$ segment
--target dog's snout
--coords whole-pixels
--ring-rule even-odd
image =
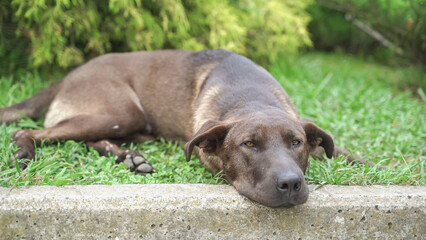
[[[302,186],[302,180],[300,176],[298,174],[294,173],[286,173],[278,176],[276,183],[276,186],[279,191],[292,193],[293,192],[297,192],[301,190]]]

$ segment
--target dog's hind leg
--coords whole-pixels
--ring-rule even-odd
[[[66,140],[70,140],[92,142],[99,142],[97,143],[90,143],[98,150],[102,150],[100,140],[111,139],[120,139],[137,132],[143,131],[146,126],[146,121],[142,112],[128,111],[133,113],[129,115],[96,115],[92,116],[84,115],[79,115],[63,121],[52,127],[40,130],[22,130],[15,132],[12,136],[19,148],[15,156],[12,161],[20,159],[33,159],[35,155],[34,147],[34,143],[38,145],[44,140],[48,142],[52,142]],[[136,157],[142,155],[132,152],[124,152],[115,145],[110,153],[119,157],[118,161],[124,161],[129,154],[132,161],[137,161],[136,167],[142,164]],[[153,171],[152,166],[150,171],[145,167],[145,174]],[[25,163],[20,163],[20,167],[25,167]],[[142,163],[148,163],[144,159]]]

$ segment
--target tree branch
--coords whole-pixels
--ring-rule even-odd
[[[370,25],[363,22],[355,18],[350,12],[354,12],[354,8],[353,10],[350,6],[344,5],[345,4],[340,5],[337,3],[332,1],[322,0],[316,0],[316,2],[320,5],[330,9],[344,13],[345,13],[345,19],[353,24],[368,35],[377,41],[382,45],[389,48],[393,48],[397,54],[401,55],[403,54],[403,50],[399,47],[394,44],[387,39],[380,33],[372,28]],[[395,31],[398,29],[393,29],[394,31],[399,32],[401,31]],[[382,24],[385,26],[387,25]]]
[[[395,49],[395,52],[400,55],[404,54],[403,53],[403,50],[391,42],[387,39],[381,34],[377,31],[371,28],[368,24],[364,23],[357,19],[349,13],[345,13],[345,18],[348,22],[349,21],[371,37],[378,41],[381,44],[386,47]]]

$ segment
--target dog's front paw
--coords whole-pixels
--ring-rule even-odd
[[[155,171],[151,164],[143,157],[139,155],[135,156],[131,154],[127,154],[125,159],[122,163],[127,166],[133,172],[134,170],[135,174],[136,174],[144,176],[147,174],[151,174],[155,172]]]

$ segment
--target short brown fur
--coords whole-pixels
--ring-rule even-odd
[[[54,141],[71,140],[84,141],[103,155],[111,154],[117,156],[117,162],[122,162],[137,174],[147,174],[155,171],[141,154],[119,148],[120,143],[155,137],[186,140],[185,153],[189,161],[193,149],[204,165],[214,173],[222,171],[226,179],[242,194],[269,207],[288,207],[303,203],[307,200],[308,192],[304,176],[308,163],[309,154],[319,157],[325,152],[328,157],[344,154],[350,163],[355,160],[346,149],[335,147],[331,136],[311,121],[300,119],[295,106],[279,83],[264,69],[243,56],[224,50],[207,50],[195,53],[187,51],[165,50],[151,52],[113,53],[98,57],[69,73],[64,79],[21,103],[0,109],[0,123],[9,123],[21,119],[21,113],[33,118],[46,117],[43,130],[22,130],[15,132],[12,136],[19,148],[13,160],[34,158],[34,141],[37,145],[43,140]],[[26,167],[24,161],[20,161],[20,167]],[[365,161],[356,157],[359,162]]]

